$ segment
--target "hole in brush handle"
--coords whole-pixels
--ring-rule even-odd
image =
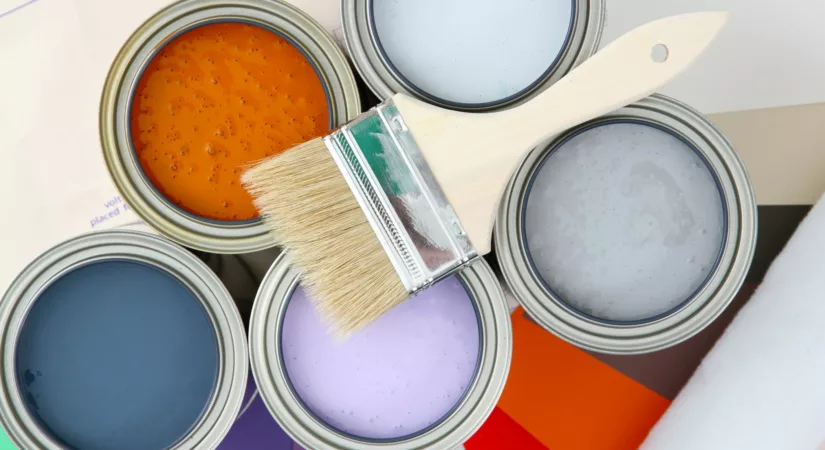
[[[662,63],[668,60],[669,54],[669,49],[664,43],[659,43],[654,45],[651,49],[651,58],[654,62],[658,63]]]

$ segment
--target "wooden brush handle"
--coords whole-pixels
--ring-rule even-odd
[[[488,253],[496,209],[502,193],[514,169],[526,153],[547,138],[588,120],[595,118],[648,96],[684,70],[703,52],[727,21],[728,12],[702,12],[669,17],[649,23],[633,30],[614,41],[529,102],[512,109],[496,113],[476,114],[444,110],[400,94],[394,97],[397,106],[476,249],[482,254]]]

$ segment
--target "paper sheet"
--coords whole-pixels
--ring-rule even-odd
[[[825,102],[825,29],[822,25],[822,19],[825,15],[825,0],[607,0],[607,20],[602,41],[602,46],[636,27],[650,21],[670,15],[705,10],[726,10],[732,13],[728,24],[708,50],[692,68],[662,89],[661,92],[688,103],[704,113],[714,113],[803,104]]]
[[[0,149],[3,159],[0,165],[0,193],[4,207],[0,217],[0,246],[5,252],[0,261],[0,293],[5,290],[20,270],[37,255],[63,240],[85,232],[113,227],[138,220],[123,202],[110,180],[102,159],[98,128],[98,107],[102,88],[109,66],[122,44],[139,25],[159,9],[172,2],[165,0],[0,0]],[[340,35],[340,9],[337,0],[294,0],[294,4],[303,8],[331,31]]]

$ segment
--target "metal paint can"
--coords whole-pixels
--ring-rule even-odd
[[[214,331],[217,347],[217,372],[208,402],[193,426],[172,445],[171,449],[211,449],[216,447],[226,434],[240,411],[248,374],[247,342],[240,316],[225,288],[207,266],[187,251],[163,238],[143,232],[115,230],[87,234],[66,241],[47,251],[28,265],[16,278],[5,294],[0,305],[0,316],[3,374],[0,390],[0,422],[18,448],[59,449],[66,448],[65,444],[45,429],[30,411],[31,399],[24,397],[20,378],[17,373],[16,355],[21,333],[35,304],[50,287],[76,271],[99,263],[126,262],[149,267],[171,277],[187,289],[203,308]]]
[[[111,177],[126,201],[144,221],[163,234],[187,247],[214,253],[247,253],[271,247],[273,242],[268,230],[261,219],[242,221],[219,221],[201,218],[178,208],[157,191],[145,175],[136,157],[130,133],[130,105],[139,79],[145,68],[164,45],[179,35],[200,26],[218,22],[243,22],[267,29],[284,38],[300,50],[314,67],[326,91],[330,110],[330,130],[358,116],[361,110],[360,100],[354,76],[346,59],[337,44],[317,22],[295,7],[282,1],[258,0],[240,0],[229,3],[216,0],[182,0],[160,11],[138,28],[124,45],[112,65],[103,90],[100,113],[100,130],[104,157]]]
[[[498,214],[494,235],[496,251],[504,277],[517,300],[537,323],[567,341],[585,349],[604,353],[633,354],[657,351],[677,344],[696,334],[718,317],[737,293],[751,264],[756,240],[757,212],[753,191],[744,166],[726,138],[709,120],[685,104],[661,95],[654,95],[636,103],[562,133],[531,152],[519,166],[505,191]],[[571,306],[538,273],[526,241],[525,212],[531,184],[542,165],[562,144],[588,130],[614,123],[631,123],[653,127],[679,139],[698,155],[714,178],[723,209],[722,231],[718,256],[700,287],[675,307],[648,319],[623,322],[603,319]]]
[[[344,31],[347,47],[357,70],[370,88],[380,99],[384,100],[397,93],[403,93],[445,108],[474,112],[504,109],[523,103],[535,96],[557,81],[575,67],[597,51],[604,25],[606,8],[604,0],[572,0],[570,19],[567,34],[561,49],[555,59],[538,79],[518,92],[494,101],[470,102],[448,100],[427,92],[412,82],[392,63],[380,41],[375,22],[374,5],[377,0],[344,0],[342,13]]]
[[[362,439],[337,430],[309,411],[293,388],[285,367],[282,340],[283,323],[289,300],[298,283],[299,272],[291,266],[288,255],[282,255],[271,268],[261,286],[256,299],[250,326],[250,351],[252,368],[260,394],[269,410],[289,435],[302,447],[316,449],[361,449],[382,448],[405,449],[456,449],[479,428],[492,411],[503,389],[509,369],[512,347],[510,322],[506,302],[500,285],[486,262],[480,261],[461,271],[458,276],[473,301],[481,339],[475,373],[462,398],[448,414],[430,426],[412,435],[396,440],[376,440]]]

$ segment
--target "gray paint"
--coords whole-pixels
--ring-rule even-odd
[[[27,400],[29,411],[54,438],[66,447],[82,450],[114,449],[123,450],[160,450],[173,445],[196,424],[212,396],[219,366],[218,344],[213,324],[199,299],[182,283],[167,273],[144,264],[127,261],[104,261],[76,269],[57,280],[40,295],[25,320],[16,352],[16,371],[22,394]]]

